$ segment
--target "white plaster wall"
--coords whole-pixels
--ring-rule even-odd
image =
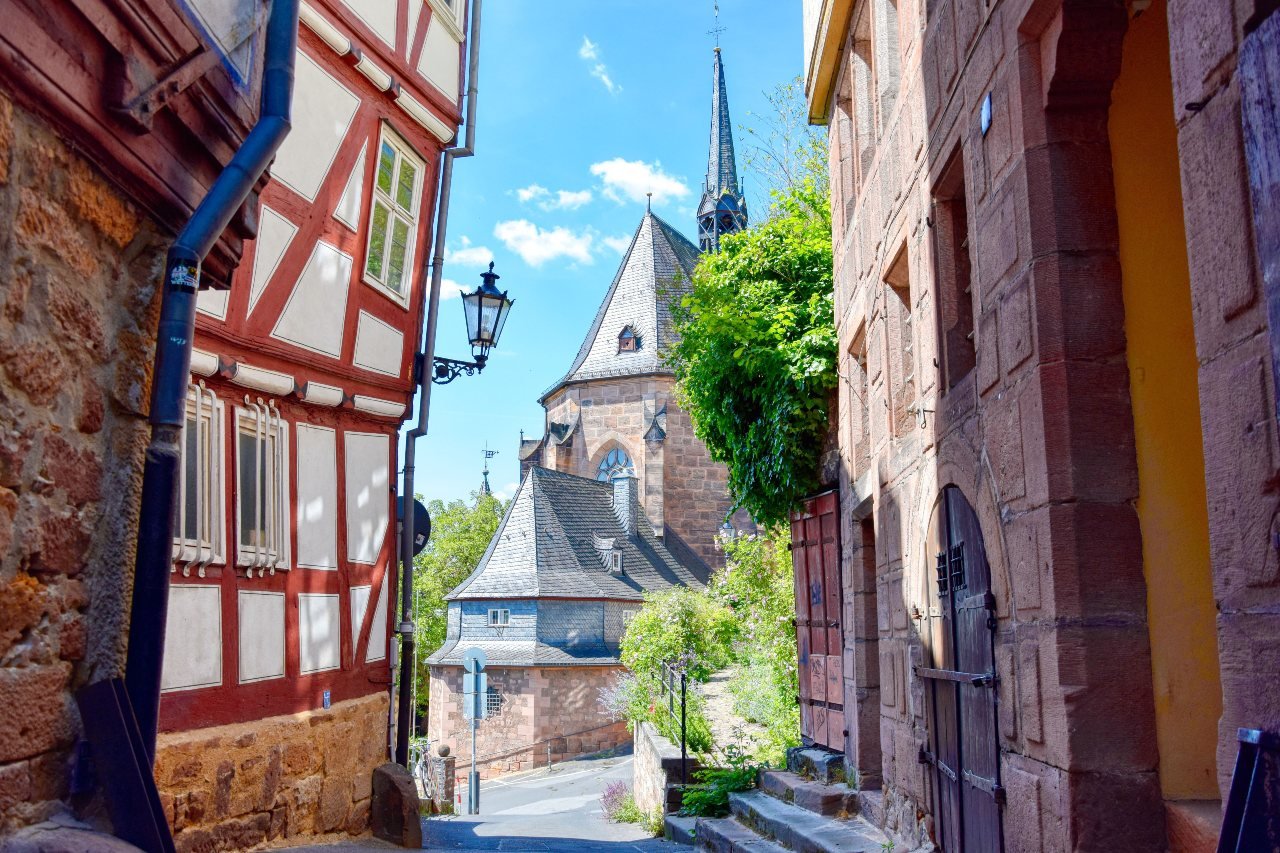
[[[336,669],[340,666],[340,607],[338,595],[322,594],[298,594],[300,672],[307,673]]]
[[[349,588],[351,623],[350,628],[351,646],[354,651],[357,647],[359,636],[363,623],[371,592],[371,585],[362,585]]]
[[[271,335],[310,350],[337,358],[341,356],[341,348],[346,312],[345,308],[353,261],[351,257],[330,244],[321,241],[316,243],[311,256],[299,277]]]
[[[255,243],[248,311],[252,312],[262,292],[275,272],[283,255],[297,232],[297,226],[281,214],[262,204],[258,236]]]
[[[363,190],[367,145],[366,141],[351,172],[334,213],[335,218],[353,230],[358,230],[362,212]]]
[[[204,313],[225,321],[227,311],[229,291],[223,290],[205,290],[199,292],[197,296],[197,309]]]
[[[403,347],[403,334],[390,325],[380,320],[371,314],[361,311],[359,315],[355,346],[354,363],[358,366],[383,374],[396,377],[400,376]]]
[[[221,684],[222,646],[220,592],[219,586],[174,584],[170,590],[161,686],[163,691],[182,690]]]
[[[396,32],[396,16],[398,0],[343,0],[344,5],[348,8],[376,34],[388,44],[394,47]]]
[[[316,62],[299,49],[296,63],[292,115],[292,130],[280,147],[270,171],[272,177],[310,201],[314,200],[329,171],[359,105],[359,98],[330,75]]]
[[[285,675],[285,597],[283,593],[243,590],[238,593],[239,681],[245,683],[280,677]]]
[[[346,432],[344,436],[345,464],[345,499],[347,546],[347,558],[354,562],[371,564],[377,561],[390,520],[389,438],[384,434]]]
[[[336,450],[336,433],[333,429],[298,423],[297,428],[297,561],[300,567],[333,570],[338,568],[336,532],[338,510]]]
[[[368,647],[365,660],[369,662],[384,660],[387,656],[387,623],[389,588],[389,577],[384,577],[380,590],[372,621],[370,630]]]
[[[429,22],[422,53],[419,60],[418,70],[425,78],[442,91],[450,101],[456,101],[459,95],[460,57],[459,42],[439,20],[434,14]]]

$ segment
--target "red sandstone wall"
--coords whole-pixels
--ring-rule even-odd
[[[151,225],[98,173],[40,122],[0,94],[0,535],[0,708],[0,830],[36,822],[65,806],[71,744],[80,728],[71,693],[88,681],[121,674],[143,449],[150,363],[158,301],[154,298],[162,247]]]

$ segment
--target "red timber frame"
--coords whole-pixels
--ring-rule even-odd
[[[243,263],[233,280],[224,321],[203,313],[198,314],[195,348],[218,355],[222,370],[204,381],[224,402],[224,484],[235,484],[235,403],[270,395],[231,383],[227,365],[240,363],[293,376],[299,389],[309,381],[343,388],[345,402],[334,408],[303,403],[298,393],[275,398],[289,434],[290,552],[295,568],[249,579],[235,567],[236,519],[234,489],[224,485],[228,505],[222,522],[227,564],[207,567],[204,578],[174,573],[172,582],[220,586],[222,637],[222,684],[215,686],[166,692],[161,702],[161,730],[186,730],[318,709],[326,689],[334,703],[389,689],[390,637],[397,607],[394,475],[386,497],[390,522],[374,566],[347,560],[344,433],[382,433],[389,437],[388,471],[397,471],[397,429],[403,417],[379,417],[351,408],[352,395],[365,395],[409,406],[412,399],[412,357],[421,334],[438,172],[445,143],[414,121],[394,101],[395,89],[382,93],[354,68],[355,56],[339,56],[306,26],[300,26],[299,49],[360,98],[359,106],[314,201],[310,202],[279,182],[269,182],[260,195],[264,204],[288,218],[298,229],[249,315],[248,310],[252,263]],[[380,131],[384,126],[401,138],[424,162],[407,307],[362,280]],[[340,358],[332,358],[271,337],[272,329],[316,243],[322,239],[353,258]],[[297,427],[299,423],[335,429],[338,509],[335,517],[338,570],[297,568]],[[453,127],[460,119],[459,108],[419,77],[415,69],[434,7],[424,2],[407,60],[407,1],[400,2],[397,54],[339,4],[312,0],[330,22],[417,99]],[[285,676],[243,684],[238,684],[238,593],[244,591],[285,593]],[[336,594],[340,602],[340,669],[301,674],[299,640],[299,593]],[[400,376],[394,378],[353,365],[355,339],[361,310],[404,334]],[[366,149],[359,228],[353,231],[332,216],[362,147]],[[364,660],[382,586],[389,583],[387,607],[387,658],[366,664]],[[371,585],[364,621],[354,645],[351,638],[350,587]],[[253,243],[245,245],[245,259],[253,259]]]

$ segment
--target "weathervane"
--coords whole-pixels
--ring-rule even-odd
[[[499,451],[489,449],[486,442],[485,446],[482,452],[485,460],[483,472],[483,477],[482,494],[487,495],[492,493],[489,481],[489,460],[494,456],[498,455]]]
[[[719,7],[718,0],[712,5],[714,6],[715,24],[714,28],[708,31],[707,34],[712,35],[715,39],[716,45],[715,49],[718,51],[720,48],[720,34],[728,29],[719,25]]]

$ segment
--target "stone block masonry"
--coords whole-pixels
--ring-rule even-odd
[[[389,698],[385,693],[337,703],[330,709],[268,718],[247,723],[160,735],[154,772],[179,851],[241,849],[283,840],[345,838],[369,830],[373,770],[387,760],[386,727]]]
[[[67,809],[71,747],[81,727],[71,694],[86,683],[122,674],[149,388],[163,242],[154,226],[89,163],[38,119],[0,93],[0,708],[0,834]]]

